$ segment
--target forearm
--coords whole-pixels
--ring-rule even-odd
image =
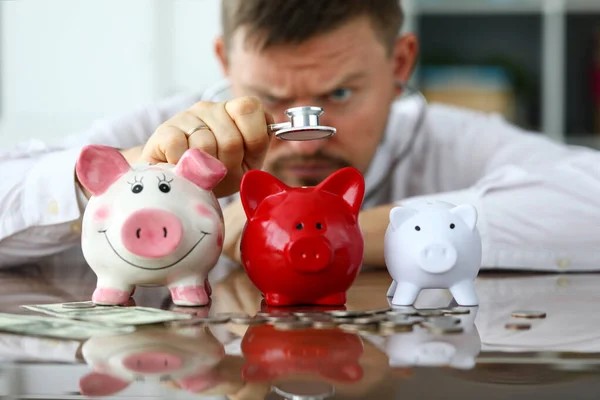
[[[384,240],[385,234],[389,221],[389,215],[390,211],[396,204],[388,204],[361,211],[359,215],[359,223],[364,239],[364,259],[363,264],[372,267],[377,267],[386,268],[384,256]]]

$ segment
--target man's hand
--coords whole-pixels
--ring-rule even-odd
[[[243,173],[253,169],[261,169],[270,141],[266,125],[273,122],[273,118],[263,110],[263,105],[254,97],[241,97],[233,100],[219,103],[211,102],[199,102],[160,125],[143,148],[140,161],[154,163],[165,162],[176,164],[187,149],[195,148],[207,152],[222,162],[227,168],[227,175],[213,191],[218,198],[237,193]],[[187,136],[189,132],[205,124],[209,129],[200,129]]]

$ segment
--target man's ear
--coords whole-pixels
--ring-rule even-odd
[[[416,65],[419,51],[419,46],[418,39],[414,33],[407,33],[398,37],[392,49],[391,58],[392,58],[394,79],[401,82],[408,82],[413,71]],[[397,95],[401,94],[401,88],[397,88]]]
[[[225,76],[229,76],[229,66],[227,54],[227,50],[223,36],[219,35],[214,42],[214,51],[217,58],[221,67],[222,71]]]

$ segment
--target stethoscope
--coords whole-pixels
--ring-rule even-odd
[[[268,125],[268,132],[280,140],[293,141],[303,141],[325,139],[335,135],[337,130],[333,127],[320,125],[320,116],[324,114],[324,109],[320,107],[310,106],[302,106],[288,109],[284,112],[289,121],[281,123]],[[423,124],[427,110],[427,101],[422,92],[414,88],[406,82],[396,81],[395,86],[413,94],[417,95],[421,103],[420,111],[406,146],[393,159],[386,173],[374,187],[375,188],[380,187],[390,176],[395,170],[398,165],[404,160],[412,149],[416,138]],[[216,98],[230,88],[230,83],[226,80],[224,80],[206,90],[202,96],[201,100],[208,101],[215,101]],[[366,202],[378,192],[372,191],[365,195],[364,202]],[[386,146],[385,139],[379,146]]]

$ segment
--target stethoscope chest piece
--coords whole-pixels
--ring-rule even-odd
[[[320,125],[319,117],[325,112],[320,107],[306,106],[287,109],[284,114],[290,119],[290,122],[269,125],[269,131],[281,140],[294,141],[300,141],[324,139],[333,136],[336,132],[336,128]]]

